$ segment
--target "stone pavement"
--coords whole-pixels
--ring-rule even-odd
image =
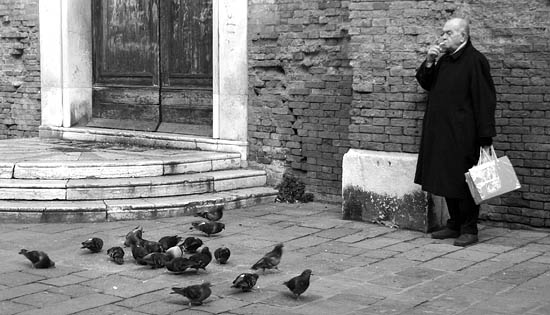
[[[227,229],[218,235],[209,238],[189,228],[195,217],[179,217],[145,221],[123,221],[99,223],[0,224],[0,314],[15,314],[359,314],[484,314],[550,314],[550,231],[509,230],[481,225],[480,243],[466,248],[454,247],[451,240],[437,241],[422,233],[360,222],[341,220],[340,206],[319,203],[297,204],[273,204],[226,211],[223,220]],[[136,265],[127,248],[124,265],[117,265],[109,260],[106,251],[110,246],[122,246],[125,234],[138,225],[144,226],[144,238],[154,240],[166,235],[199,236],[212,251],[223,244],[233,251],[227,265],[212,263],[203,271],[175,275],[163,270]],[[244,293],[230,287],[232,281],[240,272],[248,272],[251,265],[278,242],[284,242],[284,253],[278,270],[261,272],[256,287],[252,292]],[[203,281],[213,282],[212,294],[202,306],[188,306],[186,298],[171,293],[171,287],[197,284]],[[310,288],[296,300],[282,283],[307,268],[313,269]],[[54,269],[32,269],[28,260],[18,253],[21,248],[45,250],[56,263]],[[104,250],[96,255],[80,248],[80,243],[93,235],[105,241]]]

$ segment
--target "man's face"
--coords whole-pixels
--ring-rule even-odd
[[[443,32],[441,36],[441,40],[440,44],[444,52],[451,53],[455,51],[463,42],[465,37],[463,33],[460,30],[457,24],[450,21],[445,24],[443,28]]]

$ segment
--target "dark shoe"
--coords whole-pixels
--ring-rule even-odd
[[[474,234],[462,234],[454,241],[454,245],[464,247],[478,242],[478,236]]]
[[[446,227],[446,228],[443,229],[432,233],[431,236],[432,238],[437,239],[457,238],[460,234],[459,231],[453,230]]]

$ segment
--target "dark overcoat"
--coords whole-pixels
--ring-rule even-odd
[[[422,185],[422,189],[440,196],[455,198],[464,198],[469,193],[465,181],[465,172],[478,162],[480,146],[479,139],[496,136],[495,123],[496,93],[488,62],[484,55],[474,48],[469,40],[463,48],[451,55],[447,54],[441,57],[436,64],[429,68],[423,63],[416,73],[416,77],[421,87],[428,91],[428,100],[423,120],[423,127],[419,154],[415,177],[415,183]]]

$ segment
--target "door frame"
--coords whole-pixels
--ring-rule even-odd
[[[61,127],[70,128],[91,118],[92,102],[92,41],[91,0],[49,0],[39,2],[40,46],[41,90],[41,128]],[[247,57],[247,0],[213,0],[213,139],[234,141],[239,148],[238,151],[243,152],[243,145],[247,147],[248,70]]]

